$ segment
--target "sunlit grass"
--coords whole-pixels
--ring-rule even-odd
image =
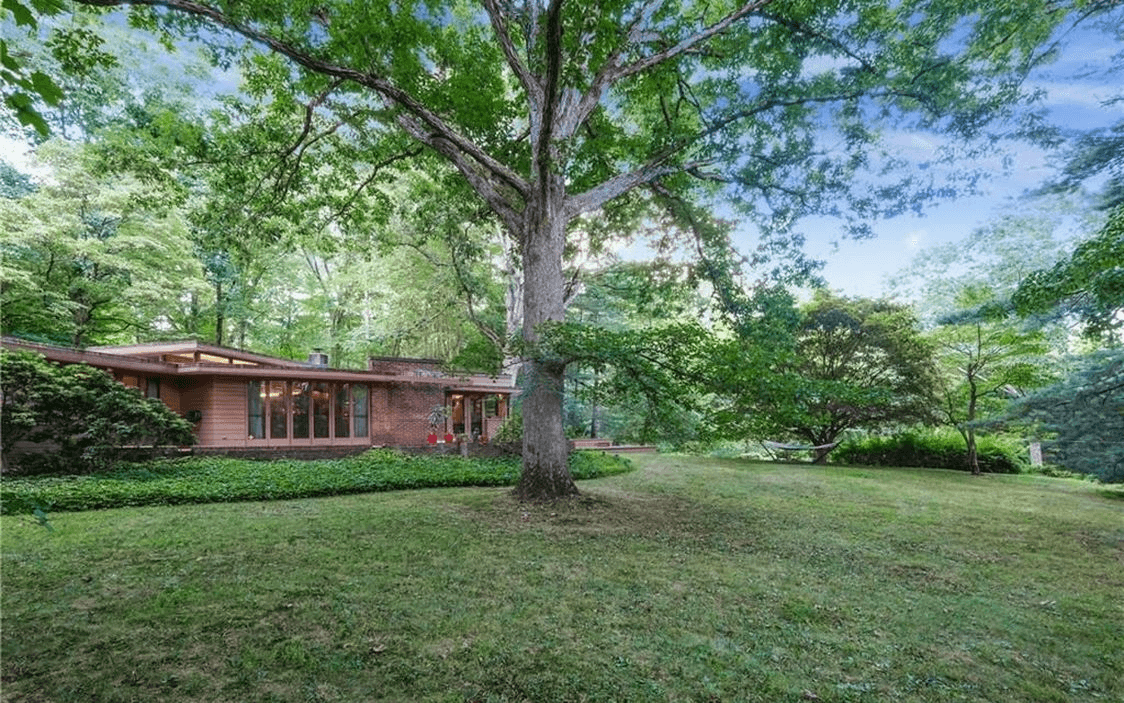
[[[260,503],[142,508],[54,515],[52,533],[25,517],[3,517],[3,700],[72,701],[420,701],[804,701],[1100,701],[1124,699],[1124,600],[1124,501],[1107,499],[1090,483],[1028,476],[972,476],[958,472],[788,466],[674,456],[637,456],[635,473],[582,483],[584,499],[545,507],[514,503],[505,489],[446,489]]]

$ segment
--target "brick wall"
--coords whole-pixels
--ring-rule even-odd
[[[416,386],[394,384],[388,390],[389,411],[385,443],[396,446],[416,446],[426,444],[429,428],[428,417],[433,408],[445,404],[445,391],[439,387]]]
[[[444,376],[440,368],[440,362],[432,359],[397,358],[383,357],[373,357],[368,359],[368,370],[378,374],[412,376],[410,375]]]

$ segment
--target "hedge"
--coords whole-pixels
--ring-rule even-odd
[[[886,437],[868,437],[846,441],[830,454],[833,463],[840,463],[864,465],[938,468],[970,471],[967,461],[967,452],[964,440],[958,433],[947,431],[910,431]],[[987,435],[977,437],[978,461],[981,471],[989,473],[1020,473],[1028,463],[1018,448],[1010,442]]]

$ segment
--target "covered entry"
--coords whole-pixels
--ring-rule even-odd
[[[446,403],[449,410],[446,426],[447,431],[455,435],[467,435],[473,439],[488,442],[498,431],[500,426],[507,415],[507,398],[503,395],[492,393],[478,393],[459,392],[447,394]]]

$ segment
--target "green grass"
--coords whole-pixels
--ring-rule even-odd
[[[3,701],[1105,701],[1124,700],[1124,505],[1087,482],[1022,475],[973,477],[960,472],[755,464],[746,461],[648,455],[635,457],[635,472],[581,483],[584,499],[546,506],[517,504],[503,488],[442,489],[267,502],[133,508],[53,515],[54,532],[42,529],[28,516],[2,517]]]
[[[456,456],[406,454],[386,449],[373,449],[359,455],[336,460],[318,461],[281,460],[257,461],[216,456],[187,458],[126,465],[114,471],[88,475],[40,476],[0,480],[0,514],[29,514],[37,510],[72,511],[133,506],[288,499],[419,488],[481,486],[512,486],[518,480],[521,460],[517,457],[483,458],[464,458]],[[595,478],[629,471],[627,460],[596,452],[573,452],[570,458],[571,473],[576,479]]]

